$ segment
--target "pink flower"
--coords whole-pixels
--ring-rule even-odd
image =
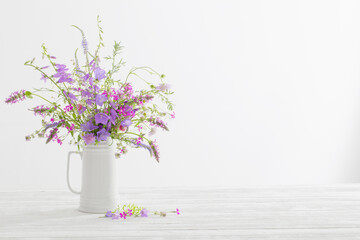
[[[171,115],[171,118],[175,118],[175,113],[174,111]]]

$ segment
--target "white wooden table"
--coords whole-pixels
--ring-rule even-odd
[[[360,239],[360,184],[333,186],[317,187],[242,188],[193,188],[173,189],[169,188],[153,189],[124,189],[120,191],[122,198],[122,203],[135,203],[153,210],[174,210],[178,207],[182,214],[178,216],[173,214],[166,217],[152,216],[148,218],[129,218],[125,220],[112,220],[108,218],[99,218],[100,214],[85,214],[76,210],[78,204],[79,196],[66,191],[24,192],[0,192],[0,239],[37,239],[41,238],[92,239],[282,239],[286,240],[299,239],[308,239],[345,240]]]

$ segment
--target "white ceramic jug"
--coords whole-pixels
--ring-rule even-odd
[[[118,201],[117,175],[116,164],[116,160],[114,154],[113,146],[109,146],[111,141],[101,142],[96,145],[92,144],[85,146],[83,152],[78,152],[72,151],[68,153],[67,172],[67,183],[70,190],[72,192],[80,195],[80,204],[79,211],[90,213],[103,213],[109,210],[113,210],[117,207]],[[81,191],[76,191],[71,187],[69,179],[70,157],[72,153],[80,154],[82,158],[82,182]]]

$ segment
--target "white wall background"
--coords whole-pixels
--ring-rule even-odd
[[[145,187],[150,186],[217,186],[344,183],[360,181],[360,14],[360,1],[199,1],[39,1],[25,1],[13,0],[0,2],[0,94],[2,101],[14,90],[42,86],[38,73],[23,65],[24,61],[36,57],[40,59],[41,44],[45,42],[52,54],[58,57],[59,62],[69,64],[75,49],[80,47],[81,39],[79,32],[69,26],[73,24],[82,27],[87,36],[90,48],[97,44],[96,15],[102,16],[106,50],[101,56],[107,55],[114,40],[121,40],[125,48],[122,54],[128,63],[123,75],[133,66],[149,65],[166,75],[176,93],[176,119],[169,123],[172,132],[161,134],[158,139],[161,149],[161,164],[157,164],[145,151],[133,149],[125,158],[119,160],[119,186]],[[11,106],[0,102],[0,149],[0,190],[10,190],[57,189],[66,188],[65,175],[67,151],[73,148],[65,144],[61,147],[55,144],[46,145],[40,140],[25,143],[24,136],[40,126],[40,120],[27,111],[35,102],[27,101]],[[80,161],[74,161],[72,172],[75,185],[80,183]]]

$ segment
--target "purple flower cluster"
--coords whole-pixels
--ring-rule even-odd
[[[110,211],[110,210],[105,213],[105,217],[115,219],[126,219],[127,215],[129,218],[130,216],[141,217],[148,217],[150,212],[150,211],[145,208],[140,208],[135,206],[136,212],[133,212],[132,208],[121,212],[119,209],[118,209],[114,211]],[[160,211],[156,211],[152,213],[155,215],[158,215],[164,217],[168,214],[167,213],[167,212]],[[169,211],[168,213],[175,213],[178,215],[180,215],[180,213],[179,209],[176,209],[176,211]]]
[[[48,111],[50,108],[46,106],[42,105],[41,106],[37,106],[34,108],[30,110],[33,111],[35,116],[38,116],[45,117],[49,114]]]
[[[21,91],[16,91],[12,93],[11,94],[6,100],[5,98],[5,103],[9,104],[13,104],[26,99],[26,94],[25,96],[26,91],[24,90],[19,90]]]
[[[71,75],[71,73],[67,73],[68,69],[67,67],[66,69],[66,65],[60,64],[55,64],[57,73],[53,75],[54,78],[58,78],[58,83],[62,83],[66,82],[71,84],[75,81],[70,77]]]

